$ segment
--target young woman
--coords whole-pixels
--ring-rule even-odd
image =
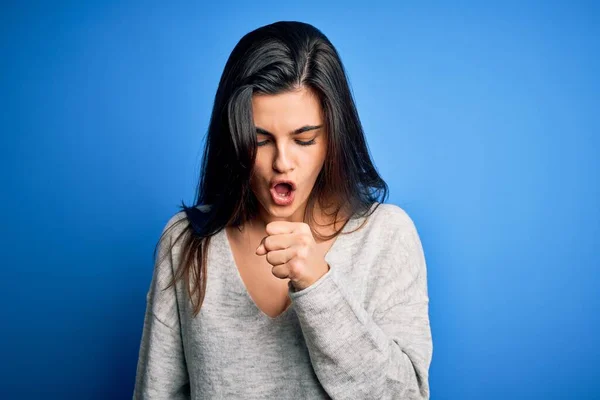
[[[339,54],[323,33],[311,25],[298,22],[277,22],[249,32],[238,42],[227,62],[216,94],[204,154],[196,205],[179,211],[167,222],[158,244],[159,253],[149,290],[133,398],[141,399],[429,399],[428,373],[433,349],[429,320],[426,264],[419,236],[411,218],[399,206],[384,203],[389,189],[374,168]]]

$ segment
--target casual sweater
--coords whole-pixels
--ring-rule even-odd
[[[161,245],[148,292],[133,399],[428,399],[430,395],[428,378],[433,349],[429,319],[426,263],[421,242],[413,221],[403,209],[393,204],[373,203],[377,208],[360,230],[346,234],[363,224],[365,217],[350,219],[325,256],[329,271],[307,288],[295,292],[290,281],[288,294],[292,301],[286,311],[274,318],[261,311],[249,295],[239,273],[224,228],[213,236],[208,248],[207,289],[200,313],[195,318],[182,281],[162,292],[173,276],[180,254],[180,240],[163,262],[158,262],[167,247]],[[163,231],[186,214],[181,210],[169,220]],[[172,230],[171,239],[180,233],[181,228]]]

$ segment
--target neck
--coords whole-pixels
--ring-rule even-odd
[[[261,207],[257,216],[251,220],[246,222],[242,229],[251,235],[266,236],[266,225],[271,222],[276,221],[303,222],[304,214],[306,203],[292,214],[288,216],[282,217],[274,216],[268,213],[265,209]],[[313,212],[313,219],[311,227],[318,232],[325,235],[329,235],[340,229],[349,217],[342,209],[334,225],[333,216],[329,217],[325,216],[319,206],[316,203]]]
[[[284,216],[278,216],[270,214],[265,208],[261,205],[257,216],[255,217],[253,222],[255,225],[264,227],[271,222],[275,221],[304,222],[304,215],[306,207],[306,201],[291,214]],[[315,205],[315,209],[317,208]]]

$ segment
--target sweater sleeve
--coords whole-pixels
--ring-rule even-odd
[[[300,322],[314,370],[321,383],[332,399],[429,399],[430,395],[428,378],[433,349],[429,320],[426,264],[420,239],[414,225],[407,214],[402,213],[398,224],[394,224],[389,239],[363,251],[372,252],[377,261],[370,275],[376,289],[370,299],[366,299],[370,312],[351,296],[342,284],[335,264],[330,264],[330,270],[317,281],[305,289],[295,292],[291,285],[289,293]]]
[[[166,254],[169,249],[171,235],[167,235],[159,244],[158,256],[156,261],[150,286],[146,298],[146,306],[133,396],[133,400],[150,399],[190,399],[189,378],[184,354],[175,288],[173,286],[163,291],[173,276],[173,269],[172,254]],[[163,232],[174,222],[174,216],[167,224]]]

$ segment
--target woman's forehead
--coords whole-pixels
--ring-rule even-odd
[[[322,124],[322,111],[319,98],[310,89],[302,88],[304,89],[272,95],[258,94],[253,95],[252,102],[252,108],[254,124],[270,132],[276,133],[278,132],[287,133],[306,125],[318,125]]]

